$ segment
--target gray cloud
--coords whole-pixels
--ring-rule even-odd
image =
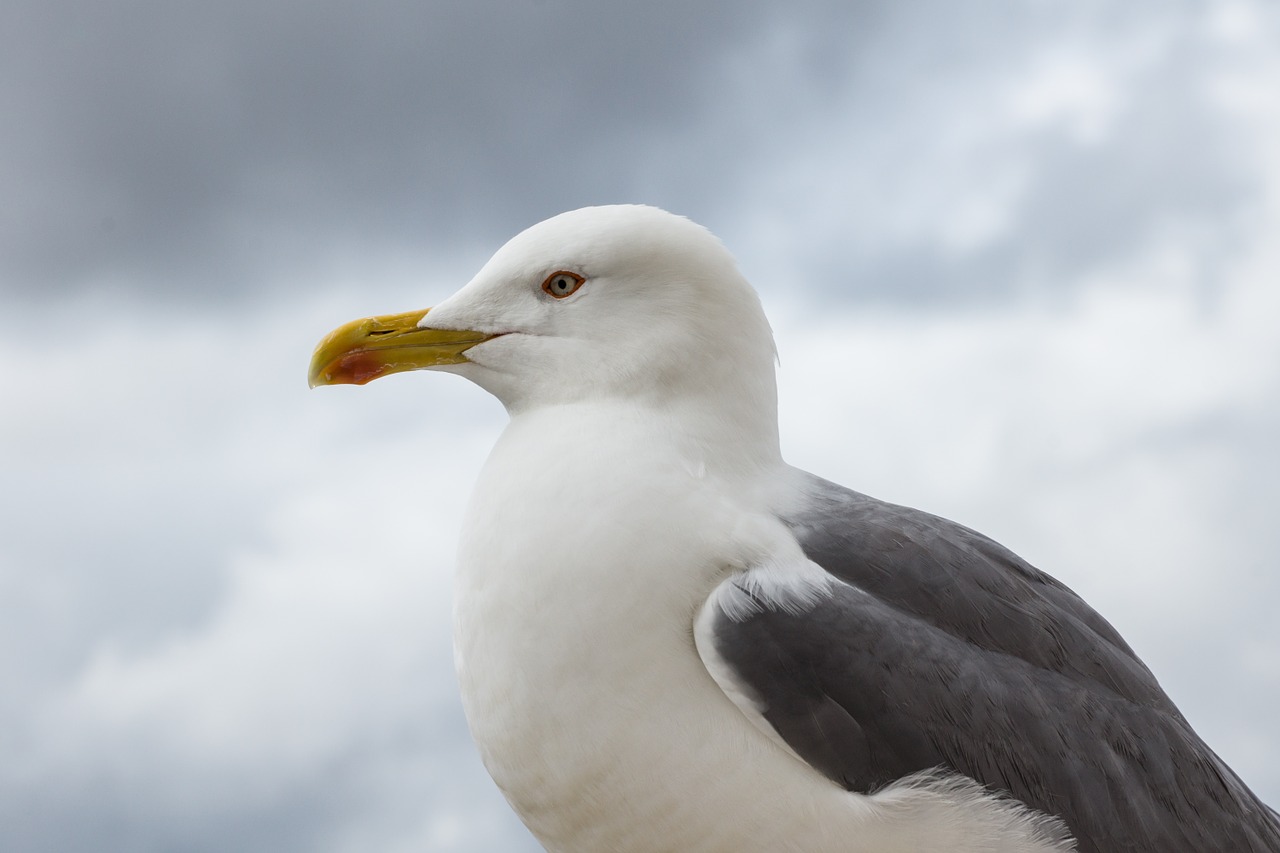
[[[702,64],[758,21],[758,5],[661,3],[606,7],[582,2],[380,3],[186,6],[16,3],[5,28],[3,103],[14,132],[6,135],[4,278],[10,288],[53,293],[108,282],[179,298],[215,298],[254,290],[264,269],[310,269],[337,243],[372,251],[396,243],[441,248],[478,232],[490,242],[558,209],[631,195],[636,189],[626,165],[630,150],[653,128],[685,123],[700,106]]]
[[[718,225],[723,204],[767,211],[772,202],[759,181],[780,167],[798,168],[822,140],[836,147],[824,190],[844,198],[826,229],[845,227],[836,256],[810,245],[810,282],[827,292],[889,299],[1006,293],[1027,264],[1072,266],[1174,214],[1210,219],[1240,207],[1249,194],[1222,140],[1230,135],[1203,100],[1199,76],[1222,57],[1206,47],[1193,12],[1150,14],[1132,5],[1081,10],[965,8],[930,2],[899,6],[813,2],[771,11],[765,4],[652,4],[604,7],[582,2],[380,3],[365,6],[300,4],[191,6],[20,3],[8,14],[0,100],[11,120],[0,179],[7,201],[0,236],[0,281],[11,294],[51,297],[77,289],[106,287],[210,304],[277,286],[282,275],[312,276],[338,258],[400,251],[438,252],[468,240],[482,253],[534,220],[582,204],[634,199],[662,204]],[[1060,42],[1114,55],[1141,48],[1154,25],[1171,31],[1137,81],[1113,80],[1125,96],[1108,145],[1079,145],[1062,126],[991,128],[992,145],[964,158],[939,149],[939,128],[953,125]],[[1028,163],[1030,185],[1017,201],[1018,228],[958,263],[924,239],[900,243],[861,224],[906,191],[930,200],[921,175],[945,182],[947,170],[995,178],[1011,141]]]
[[[783,383],[813,376],[783,413],[795,461],[856,487],[947,514],[992,533],[1078,587],[1126,632],[1206,735],[1265,797],[1280,799],[1280,743],[1266,731],[1280,680],[1267,605],[1275,600],[1277,421],[1267,233],[1278,209],[1267,125],[1220,90],[1226,76],[1265,82],[1277,63],[1274,37],[1226,39],[1220,29],[1276,31],[1280,18],[1259,5],[846,3],[726,4],[536,2],[217,5],[19,3],[0,11],[0,355],[6,416],[0,419],[0,678],[0,848],[30,850],[536,850],[477,763],[448,677],[448,578],[457,505],[502,419],[496,403],[452,377],[394,377],[360,390],[306,394],[301,371],[316,336],[351,315],[423,305],[462,281],[503,240],[538,218],[587,203],[638,199],[687,213],[718,231],[763,291],[782,336]],[[420,478],[387,477],[408,465]]]
[[[861,54],[839,54],[835,79],[818,102],[801,98],[792,110],[784,101],[772,127],[784,129],[762,146],[748,149],[749,168],[773,181],[756,183],[740,214],[795,242],[745,241],[749,263],[756,251],[796,271],[786,278],[821,300],[908,301],[926,309],[1069,288],[1147,241],[1173,230],[1229,248],[1242,219],[1252,216],[1263,192],[1239,143],[1251,133],[1214,93],[1215,82],[1239,62],[1236,45],[1211,31],[1202,14],[1139,15],[1133,6],[1047,14],[1027,6],[1009,21],[970,12],[970,7],[943,9],[924,26],[920,14],[902,14]],[[783,80],[801,90],[809,81],[798,71]],[[1220,268],[1202,271],[1212,281]]]

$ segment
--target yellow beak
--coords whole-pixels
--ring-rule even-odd
[[[430,309],[391,315],[377,316],[353,321],[337,328],[324,337],[313,354],[308,373],[309,386],[343,384],[361,385],[387,374],[437,366],[463,363],[468,360],[463,354],[466,350],[495,336],[491,334],[466,330],[418,329],[418,324]]]

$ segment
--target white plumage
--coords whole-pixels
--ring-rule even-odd
[[[1204,745],[1120,635],[1072,591],[988,538],[937,516],[875,500],[786,466],[779,452],[773,340],[758,299],[720,243],[698,225],[650,207],[621,206],[579,210],[550,219],[513,238],[461,291],[431,311],[359,319],[324,339],[311,365],[311,383],[365,382],[390,372],[428,367],[460,373],[498,396],[512,417],[477,482],[461,539],[456,598],[456,662],[469,722],[486,766],[523,820],[548,849],[573,853],[794,851],[798,853],[1080,853],[1199,851],[1280,852],[1280,820]]]
[[[512,416],[476,485],[462,537],[456,605],[456,657],[467,715],[486,766],[524,821],[549,850],[600,851],[979,851],[1054,851],[1019,810],[960,783],[919,780],[869,797],[847,792],[807,765],[723,692],[695,647],[694,624],[699,610],[726,577],[763,565],[765,593],[788,596],[787,567],[805,565],[794,537],[774,516],[792,494],[778,447],[772,338],[758,300],[718,241],[697,225],[651,208],[616,207],[575,211],[544,222],[514,239],[460,292],[430,312],[423,326],[491,331],[520,330],[469,350],[470,363],[449,367],[499,395]],[[538,299],[535,287],[558,267],[578,270],[588,279],[573,305]]]

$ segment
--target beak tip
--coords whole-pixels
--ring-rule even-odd
[[[420,310],[391,315],[384,315],[352,321],[332,331],[322,339],[314,351],[308,371],[308,387],[346,384],[361,385],[391,373],[463,363],[468,360],[463,354],[468,348],[492,338],[494,334],[463,330],[425,329],[418,325],[427,312]]]

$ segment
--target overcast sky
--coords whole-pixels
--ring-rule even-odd
[[[544,217],[588,203],[649,202],[692,217],[719,233],[761,291],[778,336],[784,448],[790,462],[868,493],[943,514],[988,533],[1081,592],[1128,637],[1203,736],[1267,801],[1280,806],[1280,625],[1280,72],[1280,14],[1270,2],[862,2],[597,4],[574,1],[177,3],[9,0],[0,14],[0,346],[0,712],[0,849],[29,851],[535,851],[480,766],[460,712],[450,654],[451,569],[462,500],[505,419],[499,404],[456,377],[410,373],[358,388],[305,389],[306,360],[321,334],[353,317],[429,306],[458,288],[507,237]]]

